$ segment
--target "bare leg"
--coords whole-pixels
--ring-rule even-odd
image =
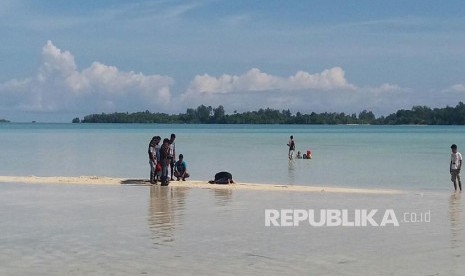
[[[459,186],[460,192],[462,190],[461,183],[461,179],[459,173],[457,173],[456,178],[457,181]]]
[[[455,191],[457,191],[457,176],[451,169],[451,181],[453,182]]]

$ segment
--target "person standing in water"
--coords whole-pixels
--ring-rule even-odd
[[[451,155],[450,169],[451,179],[454,185],[455,191],[457,191],[457,181],[459,186],[460,191],[462,191],[460,175],[460,172],[462,164],[462,156],[457,150],[457,145],[453,144],[451,147],[452,152]]]
[[[289,147],[289,151],[288,155],[290,161],[291,160],[293,159],[293,155],[295,150],[295,142],[293,137],[291,134],[290,139],[287,145]]]

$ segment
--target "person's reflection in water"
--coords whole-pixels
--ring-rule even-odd
[[[288,171],[288,180],[289,184],[293,185],[295,181],[295,161],[293,160],[289,160]]]
[[[451,251],[453,255],[453,260],[454,268],[456,269],[463,266],[463,257],[460,251],[464,252],[463,251],[464,244],[463,241],[464,240],[463,233],[461,194],[459,193],[455,193],[451,195],[449,202],[449,214],[451,234]]]
[[[184,209],[185,193],[187,189],[171,187],[152,186],[150,189],[150,198],[148,222],[151,231],[154,244],[159,245],[169,243],[174,241],[174,234],[175,228],[179,222],[177,222]]]

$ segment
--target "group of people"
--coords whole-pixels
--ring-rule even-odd
[[[291,134],[290,139],[287,145],[289,147],[289,151],[288,156],[289,160],[291,160],[294,158],[294,154],[296,147],[295,141],[293,136]],[[302,155],[300,151],[297,152],[296,158],[299,159],[312,159],[311,151],[309,150],[308,149],[306,153]]]
[[[160,146],[161,136],[154,136],[149,143],[148,150],[150,170],[150,184],[156,184],[159,180],[162,186],[168,186],[170,180],[173,181],[175,176],[178,182],[179,180],[185,181],[190,176],[187,170],[187,166],[184,160],[183,154],[179,154],[179,159],[176,161],[176,147],[175,143],[176,135],[171,133],[170,139],[165,138]],[[169,168],[171,173],[168,176]]]

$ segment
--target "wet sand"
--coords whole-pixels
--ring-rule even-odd
[[[329,193],[373,194],[400,194],[405,193],[401,190],[387,189],[372,189],[350,188],[335,187],[313,186],[281,185],[271,184],[243,183],[237,183],[228,185],[210,184],[206,181],[201,181],[190,180],[186,181],[170,181],[170,187],[184,187],[210,189],[241,190],[270,191],[308,192]],[[142,179],[131,179],[94,176],[65,177],[59,176],[46,177],[30,176],[0,176],[0,183],[19,183],[38,184],[42,183],[57,184],[112,185],[151,185],[148,180]]]

